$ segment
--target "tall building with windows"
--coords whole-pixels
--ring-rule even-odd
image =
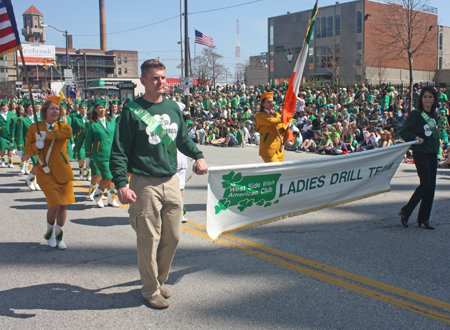
[[[25,41],[32,43],[45,43],[46,37],[45,27],[40,25],[43,23],[43,15],[33,4],[28,10],[23,13],[23,25],[22,34],[25,38]]]
[[[387,35],[383,30],[386,25],[387,15],[394,5],[383,2],[363,0],[358,0],[341,4],[337,1],[335,5],[319,8],[314,32],[310,45],[307,64],[304,73],[304,77],[314,77],[319,81],[336,83],[338,79],[340,85],[346,85],[363,82],[377,84],[381,81],[396,84],[407,83],[409,79],[409,67],[407,61],[386,51]],[[268,18],[269,80],[277,82],[289,81],[296,61],[301,51],[303,42],[311,15],[311,10]],[[419,14],[421,19],[422,29],[429,29],[434,32],[436,37],[427,43],[414,58],[414,69],[413,76],[415,81],[431,81],[431,77],[442,64],[442,60],[438,60],[438,22],[437,9],[432,7],[423,7]]]

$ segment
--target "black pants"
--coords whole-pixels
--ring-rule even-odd
[[[421,200],[421,203],[418,215],[418,222],[422,222],[429,221],[432,206],[434,198],[436,184],[437,162],[437,154],[413,152],[413,156],[418,175],[420,179],[420,184],[416,189],[409,201],[401,210],[407,215],[410,215]]]

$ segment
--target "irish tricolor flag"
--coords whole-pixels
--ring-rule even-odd
[[[314,32],[314,28],[316,20],[318,9],[318,0],[316,0],[315,6],[314,6],[309,24],[307,30],[306,36],[304,40],[301,52],[296,62],[291,78],[286,96],[282,115],[283,123],[288,124],[291,120],[294,114],[301,81],[303,75],[303,71],[308,57],[308,53],[309,45],[311,37]]]

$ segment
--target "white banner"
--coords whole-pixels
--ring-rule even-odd
[[[209,170],[208,185],[207,218],[207,233],[213,240],[217,240],[223,234],[245,229],[284,218],[313,211],[390,191],[390,182],[406,152],[415,141],[378,149],[344,155],[278,163],[255,164],[236,166],[213,167]]]
[[[24,58],[26,65],[37,65],[42,66],[44,59],[48,61],[48,65],[50,65],[50,61],[55,58],[56,53],[55,52],[55,46],[43,45],[38,45],[22,44]],[[21,57],[19,52],[17,52],[18,65],[23,65]]]

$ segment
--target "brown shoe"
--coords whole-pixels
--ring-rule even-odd
[[[158,309],[164,309],[169,307],[169,303],[165,300],[161,294],[159,294],[148,298],[144,298],[144,300],[148,303],[151,308]]]
[[[171,293],[169,289],[163,284],[160,288],[161,295],[166,299],[170,298],[171,297]]]

